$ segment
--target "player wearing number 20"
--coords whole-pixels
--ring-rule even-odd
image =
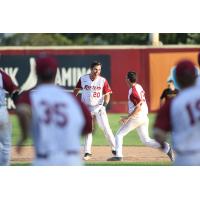
[[[188,60],[184,60],[179,62],[176,67],[175,77],[178,84],[181,89],[180,93],[177,97],[170,101],[165,103],[158,113],[155,123],[154,127],[154,131],[155,139],[161,144],[166,141],[168,132],[171,132],[173,147],[176,153],[176,157],[174,165],[200,165],[200,92],[199,85],[195,83],[197,75],[196,74],[196,69],[193,63]]]
[[[85,75],[81,77],[80,78],[74,90],[74,95],[78,95],[79,90],[82,90],[81,100],[84,102],[90,111],[93,118],[93,122],[96,120],[98,124],[103,131],[110,144],[112,149],[112,153],[115,154],[115,139],[111,129],[109,125],[108,118],[106,112],[106,107],[110,100],[110,95],[112,91],[107,81],[104,77],[100,76],[101,70],[101,63],[96,61],[94,61],[91,65],[90,70],[91,68],[91,73]],[[85,150],[84,160],[89,160],[92,156],[91,152],[92,138],[92,133],[86,136],[85,141],[85,145],[84,152]]]
[[[90,113],[84,104],[80,101],[72,94],[68,93],[60,87],[54,84],[55,77],[57,70],[57,61],[51,57],[41,57],[36,60],[36,71],[39,81],[37,87],[33,90],[25,92],[18,98],[17,105],[17,113],[21,127],[22,135],[21,139],[18,143],[18,152],[20,152],[20,147],[28,136],[29,128],[31,128],[31,132],[35,148],[35,159],[32,164],[38,166],[45,165],[49,166],[52,165],[81,165],[82,161],[80,153],[80,140],[81,134],[86,134],[91,132],[92,128],[92,118]]]

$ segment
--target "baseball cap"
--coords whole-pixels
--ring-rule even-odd
[[[194,64],[189,60],[183,60],[179,62],[176,67],[176,72],[175,74],[178,84],[181,84],[181,86],[188,86],[192,84],[196,78],[196,68]]]
[[[182,60],[184,61],[181,61],[177,64],[176,69],[176,76],[178,77],[185,76],[189,75],[187,76],[196,76],[196,73],[195,66],[191,61],[187,60]]]
[[[56,75],[57,69],[58,64],[56,59],[53,57],[40,57],[36,59],[36,71],[37,75],[41,77],[43,79],[47,79],[52,78]]]

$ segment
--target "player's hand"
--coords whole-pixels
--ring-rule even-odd
[[[104,112],[106,112],[106,109],[102,104],[101,107],[98,111],[99,115],[100,114]]]
[[[129,119],[128,116],[121,116],[121,118],[119,122],[122,124],[126,124]]]
[[[105,109],[105,111],[108,105],[108,103],[104,102],[103,105]]]

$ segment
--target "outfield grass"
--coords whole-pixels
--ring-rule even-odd
[[[139,139],[138,135],[137,135],[136,131],[133,131],[128,134],[128,135],[124,137],[124,145],[132,145],[141,146],[143,145]],[[108,145],[108,144],[107,140],[106,140],[103,132],[97,127],[93,138],[93,145],[98,146]],[[13,127],[13,131],[12,142],[13,145],[16,145],[17,141],[18,137],[19,139],[20,130],[17,117],[15,115],[11,115],[11,119]],[[115,134],[120,126],[119,122],[120,116],[125,114],[108,114],[110,125],[113,132]],[[154,122],[155,116],[155,114],[149,114],[149,118],[150,120],[149,125],[149,129],[150,137],[152,134],[152,126]],[[24,144],[27,145],[31,145],[32,143],[31,139],[30,139]]]
[[[86,162],[86,166],[170,166],[172,162]],[[139,139],[138,135],[137,135],[136,131],[131,131],[128,135],[124,137],[124,145],[127,146],[132,146],[130,145],[139,146],[143,146],[143,145]],[[108,145],[107,141],[104,136],[104,134],[97,126],[93,139],[93,145],[96,146],[103,146]],[[13,130],[12,145],[16,145],[18,137],[19,137],[20,130],[17,118],[15,115],[11,115],[11,119],[13,126]],[[115,134],[120,126],[118,122],[120,118],[120,115],[125,115],[123,114],[108,114],[110,125],[113,132]],[[149,114],[149,133],[151,137],[152,135],[152,128],[155,118],[155,114]],[[19,162],[21,163],[13,163],[12,166],[29,166],[32,164],[24,162]],[[25,144],[26,145],[32,145],[32,142],[30,138]]]

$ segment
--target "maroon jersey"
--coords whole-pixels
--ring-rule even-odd
[[[15,85],[11,79],[6,73],[1,70],[0,71],[0,105],[4,105],[6,104],[5,97],[5,93],[8,92],[10,96],[16,89],[17,91],[17,86]]]

